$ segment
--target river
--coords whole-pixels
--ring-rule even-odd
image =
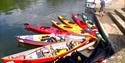
[[[1,0],[0,3],[0,58],[4,56],[10,55],[13,54],[30,49],[33,47],[29,45],[25,47],[21,46],[18,45],[18,41],[14,38],[19,35],[36,34],[36,33],[31,32],[24,29],[23,24],[28,22],[29,23],[33,23],[35,25],[40,25],[51,26],[51,19],[53,19],[57,20],[57,16],[60,15],[62,15],[70,19],[71,19],[71,13],[73,12],[77,12],[79,13],[84,12],[85,4],[84,0]],[[1,63],[1,60],[0,62]]]

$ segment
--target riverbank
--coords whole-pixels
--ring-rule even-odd
[[[124,8],[125,7],[124,3],[125,5],[125,1],[123,0],[113,0],[111,4],[108,6],[106,6],[106,8],[105,13],[103,17],[96,16],[102,25],[102,27],[104,31],[105,32],[109,42],[110,42],[113,47],[113,48],[115,52],[116,53],[109,58],[105,60],[107,61],[104,63],[125,63],[125,59],[124,61],[125,55],[124,56],[125,53],[125,38],[124,40],[125,36],[123,32],[122,33],[123,27],[122,29],[118,26],[121,25],[114,22],[116,22],[117,19],[118,22],[122,21],[122,23],[125,22],[123,19],[124,18],[122,18],[113,10]],[[114,20],[112,18],[109,13],[112,12],[113,12],[112,16],[113,15],[117,16],[115,18],[116,20]],[[100,5],[96,6],[97,12],[99,8],[99,6]],[[124,12],[125,14],[125,11],[121,10]]]
[[[106,59],[106,63],[124,63],[125,61],[124,62],[125,54],[124,56],[125,52],[125,42],[124,44],[125,40],[125,38],[124,40],[125,36],[124,35],[118,27],[114,22],[114,20],[113,22],[109,16],[108,17],[108,13],[107,11],[103,17],[100,17],[96,16],[100,22],[101,26],[104,31],[105,35],[106,33],[106,37],[107,37],[109,42],[112,46],[115,52],[115,54],[110,57],[111,58]]]

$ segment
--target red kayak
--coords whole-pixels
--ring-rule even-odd
[[[83,20],[79,18],[76,13],[72,13],[72,17],[73,21],[75,21],[83,30],[83,32],[87,32],[94,36],[96,36],[94,32],[92,32],[90,28],[89,29],[89,25],[88,27],[86,23],[82,21]]]
[[[25,28],[25,29],[33,31],[40,33],[44,33],[49,34],[53,33],[56,34],[71,34],[69,32],[62,30],[56,29],[58,28],[54,28],[47,26],[39,26],[33,27],[31,23],[26,23],[24,24]]]
[[[70,53],[82,47],[83,47],[90,42],[91,38],[89,37],[84,40],[85,41],[79,42],[73,41],[69,41],[69,43],[65,42],[63,42],[52,44],[45,46],[29,50],[25,51],[15,54],[10,55],[8,56],[2,57],[3,63],[42,63],[52,61],[58,58],[65,56],[65,55]]]

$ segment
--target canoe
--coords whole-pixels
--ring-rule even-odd
[[[1,58],[3,62],[4,63],[38,63],[49,62],[55,60],[57,58],[59,58],[68,54],[80,48],[81,47],[82,47],[90,42],[91,38],[92,37],[89,37],[84,40],[85,41],[80,42],[76,41],[72,41],[72,40],[68,42],[61,42],[53,44],[51,44],[46,46],[40,47],[33,49],[29,50],[14,54],[7,56]]]
[[[40,33],[44,33],[49,34],[53,33],[58,34],[70,34],[70,33],[62,30],[56,29],[58,28],[54,28],[47,26],[39,26],[33,27],[31,23],[25,23],[24,25],[25,29],[33,31]]]
[[[97,37],[90,34],[91,33],[83,32],[84,31],[76,28],[77,27],[72,27],[65,24],[59,23],[53,20],[51,21],[52,25],[53,26],[59,29],[69,32],[73,34],[80,35],[85,35],[90,36],[94,38],[95,38]]]
[[[86,26],[88,25],[83,21],[81,21],[83,20],[79,18],[76,13],[72,13],[72,17],[73,21],[75,21],[83,30],[83,32],[87,32],[92,35],[95,36],[97,35],[88,27],[90,26]]]
[[[68,19],[67,19],[60,15],[59,17],[58,15],[58,18],[62,23],[72,27],[76,27],[78,29],[82,30],[82,28],[80,27],[75,23]]]
[[[83,21],[91,28],[94,33],[95,31],[96,36],[100,39],[104,41],[105,41],[99,32],[98,28],[93,21],[89,19],[86,15],[82,13],[81,18],[82,16]]]
[[[70,39],[79,40],[80,41],[81,39],[81,41],[88,36],[81,36],[71,35],[57,34],[38,34],[36,35],[26,35],[16,36],[16,38],[20,43],[31,44],[31,45],[44,46],[50,44],[59,42],[63,42]]]

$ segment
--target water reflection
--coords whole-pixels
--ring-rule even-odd
[[[32,4],[32,2],[38,1],[36,0],[1,0],[0,5],[0,13],[3,12],[6,14],[11,14],[10,10],[17,9],[21,9],[22,10],[26,8],[31,4]]]

